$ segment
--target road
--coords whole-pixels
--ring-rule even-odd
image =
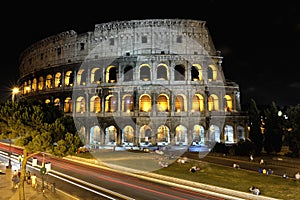
[[[65,192],[80,199],[92,200],[105,199],[125,199],[158,200],[156,199],[165,200],[185,200],[192,199],[207,200],[226,199],[219,196],[213,196],[213,194],[204,192],[192,191],[185,188],[169,185],[167,185],[124,174],[98,167],[82,164],[75,162],[46,155],[44,158],[44,163],[51,163],[51,171],[43,179],[48,183],[55,183],[56,187]],[[38,159],[38,164],[41,164],[43,157],[40,153],[34,157]],[[31,168],[32,172],[37,174],[39,178],[41,178],[38,169]],[[4,149],[8,150],[7,147],[0,144],[0,149]],[[11,151],[20,153],[20,150],[12,148]]]

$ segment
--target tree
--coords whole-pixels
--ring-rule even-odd
[[[287,121],[288,123],[287,127],[289,128],[286,135],[286,140],[293,157],[299,157],[300,155],[300,122],[299,124],[300,118],[300,104],[299,104],[295,106],[291,106],[291,107],[287,109],[287,113],[288,119]]]
[[[251,99],[250,102],[248,110],[249,122],[250,129],[249,134],[249,138],[254,144],[255,148],[255,152],[251,152],[255,155],[260,155],[262,151],[263,145],[263,136],[261,130],[261,119],[260,112],[257,107],[256,103],[254,99]]]
[[[271,106],[265,110],[265,131],[264,136],[265,134],[264,144],[264,148],[265,150],[268,154],[273,153],[277,153],[281,151],[282,146],[283,142],[282,138],[283,138],[282,120],[278,114],[278,109],[275,103],[276,102],[272,102]]]
[[[75,153],[80,143],[77,138],[76,132],[69,132],[69,130],[76,131],[76,129],[74,125],[67,116],[64,116],[62,112],[58,110],[58,108],[50,104],[45,104],[37,101],[23,100],[16,102],[8,101],[0,106],[0,122],[1,132],[0,134],[1,138],[15,138],[15,144],[23,147],[23,160],[21,170],[20,182],[19,199],[21,200],[25,200],[24,185],[24,181],[26,170],[26,165],[29,158],[41,152],[55,152],[61,156]],[[61,151],[56,150],[54,151],[54,143],[65,144],[65,150],[60,147]],[[69,123],[62,124],[67,121]]]

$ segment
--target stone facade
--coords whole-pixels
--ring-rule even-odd
[[[67,114],[73,115],[78,129],[85,144],[95,148],[106,146],[126,146],[155,144],[162,145],[210,145],[216,142],[224,142],[230,145],[248,137],[247,124],[247,116],[241,111],[239,86],[235,82],[226,82],[222,69],[222,56],[216,51],[208,30],[204,21],[184,19],[151,19],[145,20],[118,21],[100,24],[96,24],[94,31],[78,34],[73,30],[54,35],[37,42],[24,50],[20,57],[20,77],[18,82],[21,89],[21,98],[35,98],[48,102],[53,102]]]

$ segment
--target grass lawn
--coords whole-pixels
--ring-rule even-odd
[[[246,192],[248,192],[248,188],[252,185],[254,185],[261,189],[262,195],[280,199],[291,200],[300,200],[300,181],[296,181],[293,179],[284,179],[279,176],[262,174],[255,172],[239,169],[231,167],[221,166],[203,162],[190,162],[184,164],[172,163],[169,167],[165,168],[155,171],[155,173],[174,177],[192,181],[207,184],[231,189]],[[189,172],[190,167],[195,165],[200,167],[200,171],[193,173]]]
[[[126,152],[111,152],[87,154],[79,154],[78,156],[85,158],[97,158],[98,160],[103,162],[141,170],[150,171],[159,174],[183,179],[206,184],[217,186],[240,191],[248,192],[248,188],[252,185],[259,187],[262,193],[262,195],[285,200],[300,200],[300,181],[295,181],[295,179],[284,179],[280,176],[261,174],[257,172],[240,169],[203,162],[193,161],[195,160],[189,160],[189,162],[182,164],[169,160],[169,166],[165,168],[162,168],[157,164],[160,159],[158,155],[149,153],[138,153]],[[195,165],[200,167],[200,171],[196,171],[195,173],[192,173],[188,170]],[[164,158],[162,159],[168,160],[168,158]]]

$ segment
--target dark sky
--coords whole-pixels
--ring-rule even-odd
[[[236,82],[240,87],[242,104],[247,104],[252,97],[258,105],[269,104],[273,101],[280,106],[297,105],[300,101],[300,78],[299,74],[300,62],[300,10],[297,1],[245,1],[205,0],[203,1],[172,1],[168,3],[164,1],[142,1],[138,2],[130,1],[122,1],[120,5],[117,1],[95,3],[89,2],[80,2],[71,1],[69,5],[53,1],[46,3],[27,5],[13,2],[5,8],[4,6],[1,13],[2,55],[2,64],[0,76],[0,85],[1,99],[11,98],[10,90],[17,81],[18,73],[18,57],[23,50],[33,43],[43,38],[69,30],[73,30],[79,33],[93,31],[96,24],[119,20],[177,18],[202,20],[206,22],[216,48],[224,58],[222,64],[226,79]]]

